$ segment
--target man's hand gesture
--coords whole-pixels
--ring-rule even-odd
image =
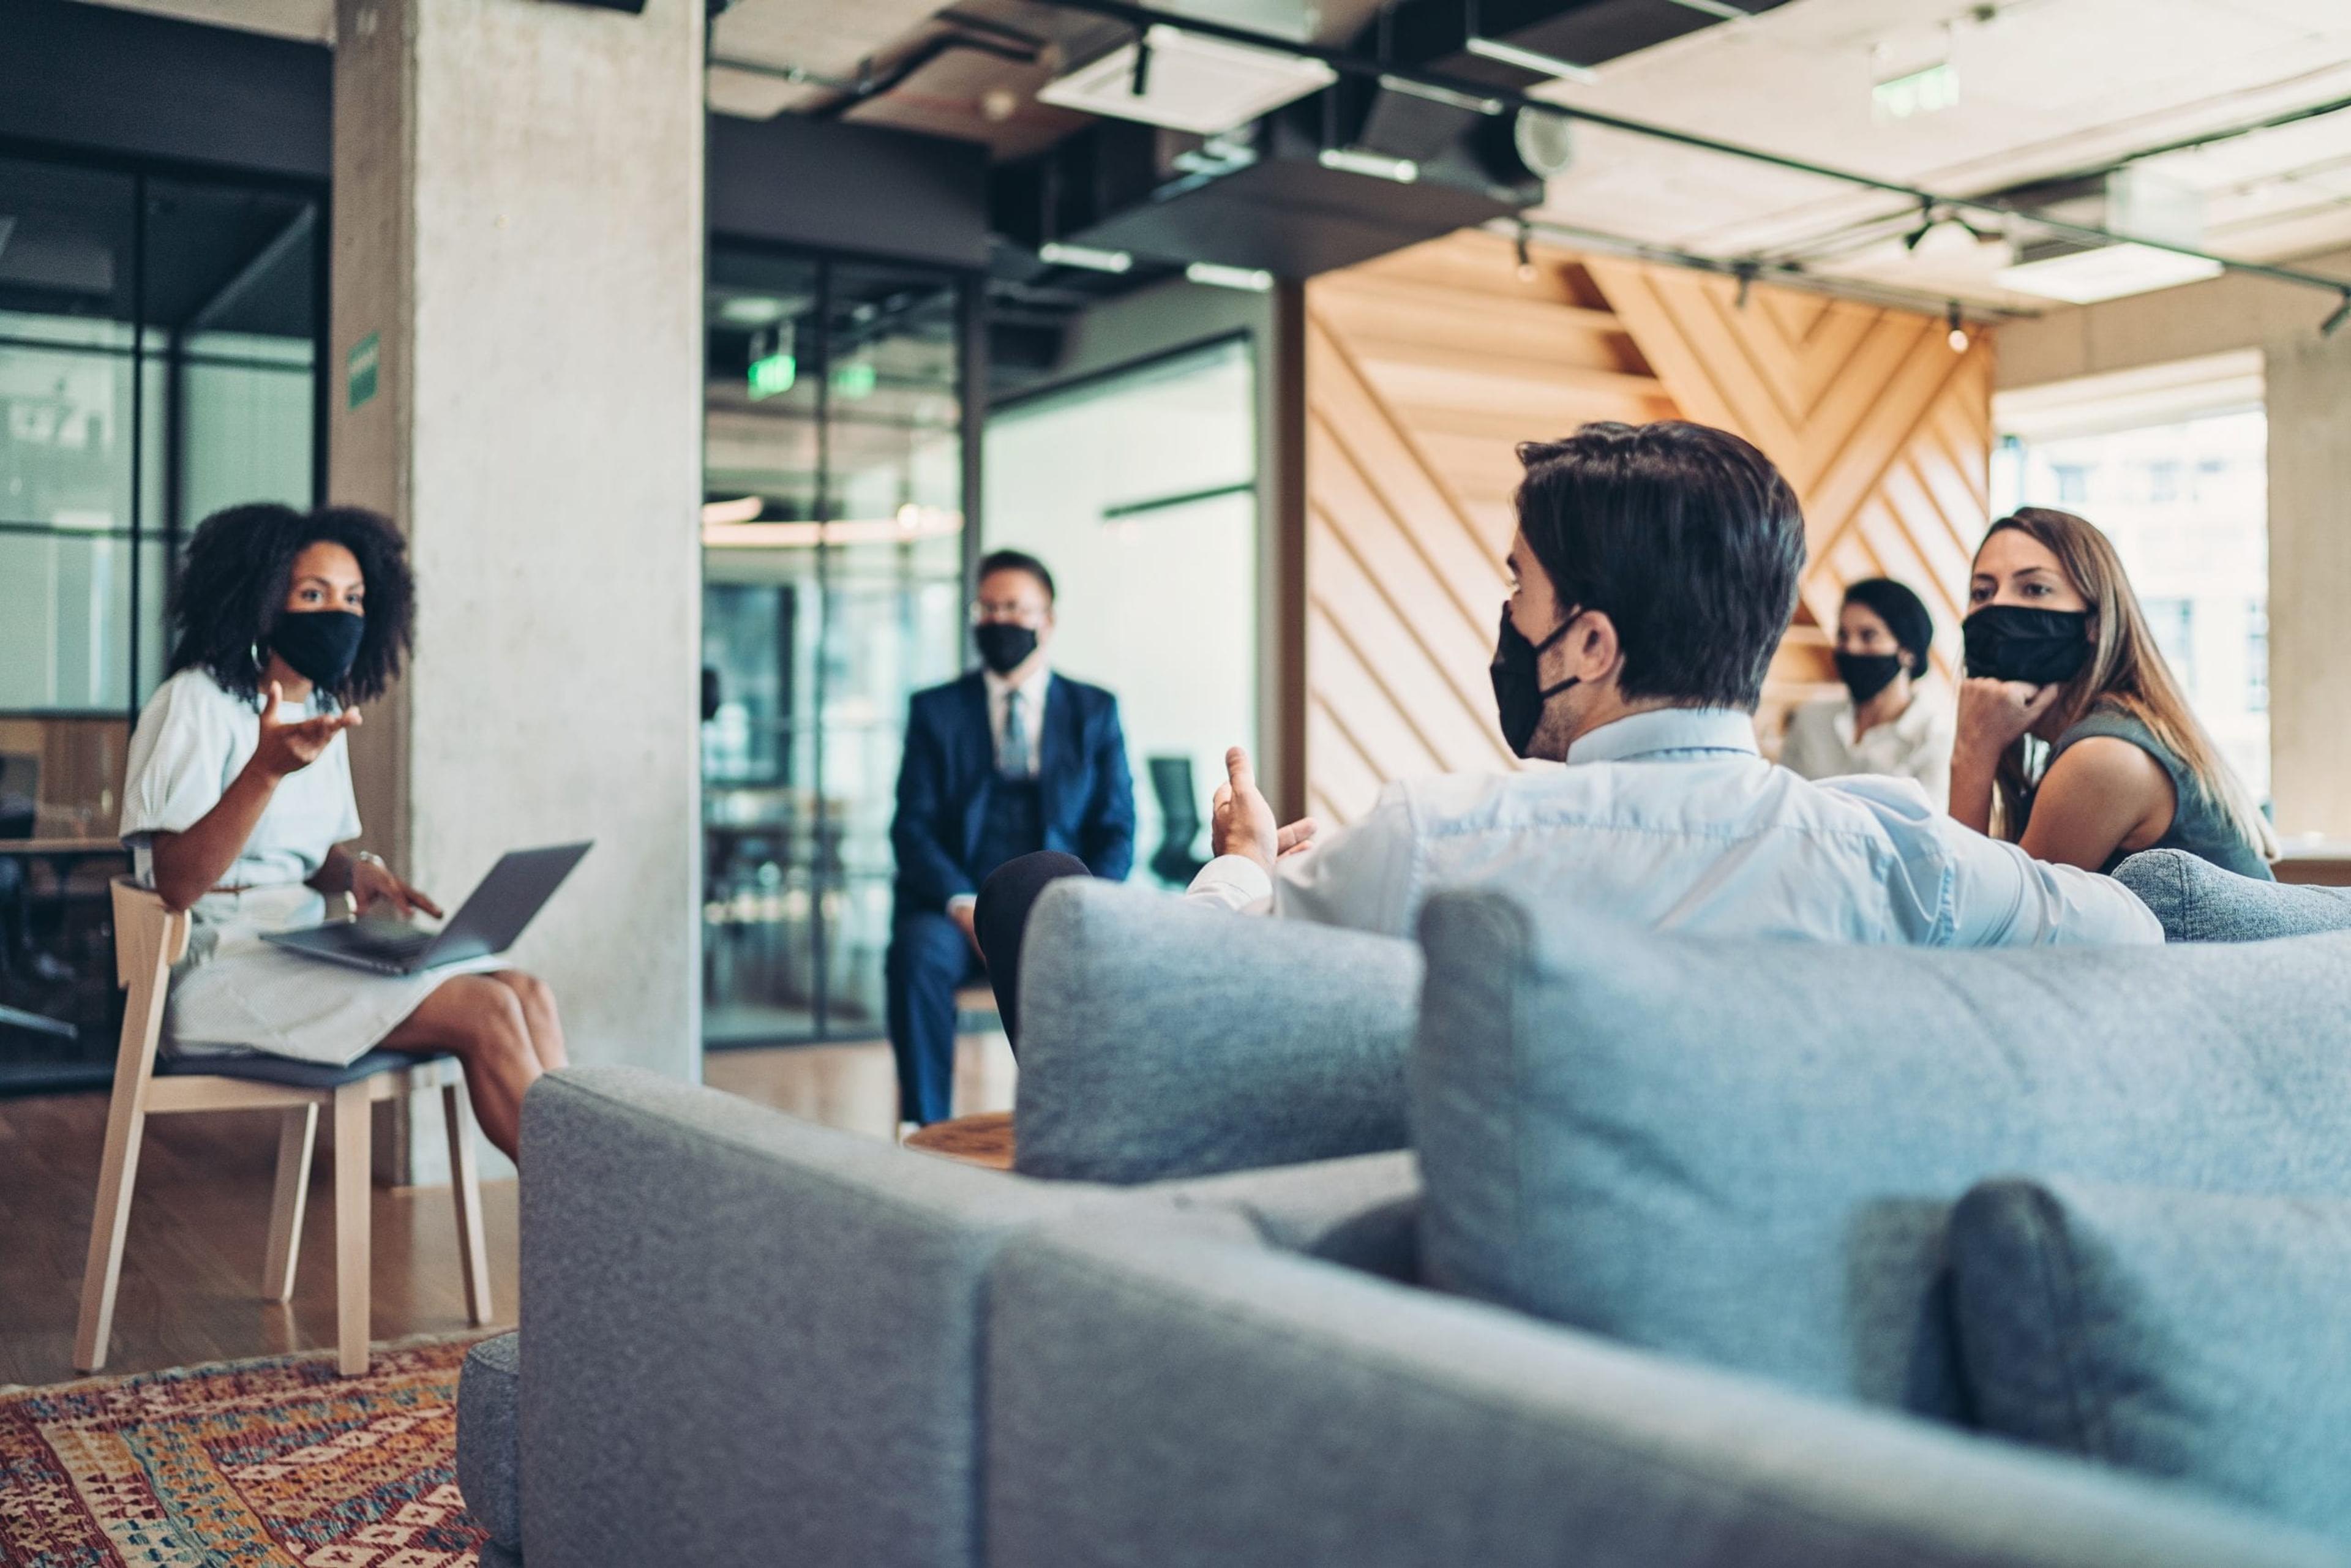
[[[1237,855],[1254,861],[1270,873],[1277,860],[1307,849],[1320,825],[1310,817],[1277,830],[1272,809],[1258,787],[1247,750],[1236,746],[1226,754],[1228,779],[1215,791],[1212,818],[1212,850],[1217,855]]]

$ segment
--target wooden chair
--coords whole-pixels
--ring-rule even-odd
[[[369,1364],[370,1318],[371,1103],[423,1088],[441,1087],[448,1133],[458,1232],[470,1322],[484,1325],[492,1314],[472,1120],[460,1063],[455,1059],[371,1051],[344,1068],[266,1056],[201,1057],[158,1064],[157,1051],[171,967],[185,952],[192,925],[188,914],[171,912],[155,894],[120,877],[111,885],[119,982],[128,992],[81,1300],[74,1364],[88,1373],[100,1370],[107,1354],[131,1203],[147,1116],[165,1113],[271,1109],[280,1112],[276,1185],[262,1284],[265,1298],[284,1302],[292,1294],[316,1130],[322,1107],[333,1117],[338,1366],[344,1376],[364,1373]]]

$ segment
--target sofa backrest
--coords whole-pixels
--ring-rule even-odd
[[[2014,1172],[2198,1189],[2351,1194],[2351,933],[2235,946],[1972,952],[1688,938],[1567,916],[1539,920],[1500,894],[1452,893],[1433,901],[1421,924],[1429,970],[1414,1071],[1415,1143],[1424,1175],[1422,1263],[1432,1281],[1654,1349],[1762,1375],[1815,1392],[1965,1416],[1948,1301],[1944,1234],[1951,1204],[1978,1181]]]
[[[2154,911],[2168,942],[2246,942],[2351,929],[2351,890],[2264,882],[2223,869],[2185,851],[2164,849],[2143,852],[2126,859],[2113,874]]]
[[[1023,946],[1016,1166],[1024,1175],[1124,1184],[1398,1149],[1406,1144],[1403,1079],[1419,989],[1420,953],[1412,942],[1304,923],[1233,915],[1139,888],[1074,878],[1052,885],[1039,901]]]
[[[1633,1568],[2313,1568],[2341,1562],[2326,1546],[2110,1473],[1656,1357],[1472,1302],[1399,1285],[1276,1248],[1242,1212],[1211,1206],[1180,1217],[1097,1213],[1023,1231],[997,1254],[988,1291],[986,1557],[991,1568],[1149,1562],[1158,1568],[1425,1568],[1455,1563]]]

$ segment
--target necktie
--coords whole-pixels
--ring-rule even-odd
[[[998,758],[999,771],[1010,777],[1026,778],[1032,773],[1030,748],[1024,713],[1024,694],[1017,688],[1007,693],[1007,706]]]

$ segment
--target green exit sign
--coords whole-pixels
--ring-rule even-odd
[[[752,401],[758,401],[789,392],[796,383],[797,371],[795,357],[788,353],[778,353],[750,362],[747,373],[748,394]]]

